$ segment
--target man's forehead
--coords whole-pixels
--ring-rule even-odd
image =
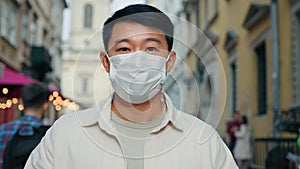
[[[154,33],[134,33],[136,34],[132,34],[123,36],[116,36],[114,39],[112,36],[111,41],[111,42],[115,43],[124,42],[128,42],[136,40],[143,41],[161,41],[160,39],[164,38],[162,34]]]
[[[120,42],[129,42],[132,40],[139,40],[148,41],[148,39],[156,39],[154,38],[160,39],[161,42],[165,41],[165,36],[162,31],[155,28],[136,23],[130,22],[122,22],[115,24],[115,25],[112,31],[111,37],[108,44],[113,45]]]
[[[144,25],[138,23],[130,22],[121,22],[115,24],[112,31],[112,36],[119,37],[127,38],[139,36],[164,36],[164,33],[160,30],[156,28]]]

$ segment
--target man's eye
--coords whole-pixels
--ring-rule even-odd
[[[130,51],[129,50],[129,48],[120,48],[118,49],[117,50],[117,51],[122,52]]]
[[[149,47],[145,50],[150,51],[159,51],[154,47]]]

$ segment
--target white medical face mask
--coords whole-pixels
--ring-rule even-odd
[[[169,55],[167,59],[161,56],[154,55],[140,51],[131,53],[116,55],[108,58],[110,62],[110,78],[113,88],[118,95],[127,102],[135,104],[142,103],[152,98],[161,90],[164,83],[166,79],[166,63],[169,57]]]

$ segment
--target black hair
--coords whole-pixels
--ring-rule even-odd
[[[242,118],[242,124],[248,124],[248,120],[246,116],[243,115]]]
[[[239,111],[238,110],[234,110],[233,113],[234,114],[239,114]]]
[[[46,101],[47,103],[50,93],[50,92],[47,86],[40,82],[36,82],[34,83],[33,83],[23,86],[21,90],[21,95],[25,109],[28,108],[38,108],[42,106]]]
[[[109,18],[105,21],[102,32],[104,46],[106,51],[108,51],[108,44],[109,40],[111,37],[112,31],[115,24],[121,22],[132,22],[144,25],[150,27],[155,28],[163,32],[165,36],[168,46],[168,50],[171,51],[173,44],[174,25],[173,24],[168,16],[158,9],[152,6],[143,4],[135,4],[126,7],[117,11]]]

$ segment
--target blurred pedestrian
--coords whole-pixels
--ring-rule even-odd
[[[234,156],[240,169],[248,169],[250,165],[251,154],[250,135],[250,128],[248,124],[248,120],[246,116],[242,116],[241,120],[241,124],[239,130],[236,130],[234,134],[235,134],[236,140],[236,144],[233,151],[234,152]]]
[[[6,146],[11,140],[14,136],[18,134],[21,136],[30,136],[34,134],[35,129],[39,128],[42,124],[41,118],[48,108],[48,100],[50,92],[47,86],[39,82],[29,84],[22,87],[21,92],[21,96],[24,107],[24,115],[20,119],[0,125],[0,169],[3,167],[3,162],[5,154],[4,153]],[[28,154],[26,159],[21,162],[20,160],[18,161],[5,161],[6,165],[10,165],[10,164],[14,163],[19,165],[19,163],[23,163],[22,169],[24,166],[26,161],[30,154]],[[11,169],[14,167],[9,167]]]
[[[241,117],[239,111],[234,111],[233,116],[233,120],[228,123],[227,126],[227,134],[228,132],[229,140],[228,147],[233,154],[233,150],[235,146],[236,140],[235,132],[237,129],[238,131],[241,124]]]
[[[26,165],[26,169],[39,168],[74,168],[137,169],[157,169],[168,168],[177,169],[181,168],[196,169],[202,168],[229,169],[238,169],[229,150],[214,128],[195,117],[182,112],[176,109],[167,95],[161,90],[167,75],[171,70],[176,60],[176,53],[172,50],[174,26],[169,17],[153,6],[134,4],[126,7],[116,12],[104,22],[103,33],[103,38],[105,50],[99,54],[103,65],[109,75],[114,92],[102,106],[68,114],[56,121],[37,148],[33,151]]]

